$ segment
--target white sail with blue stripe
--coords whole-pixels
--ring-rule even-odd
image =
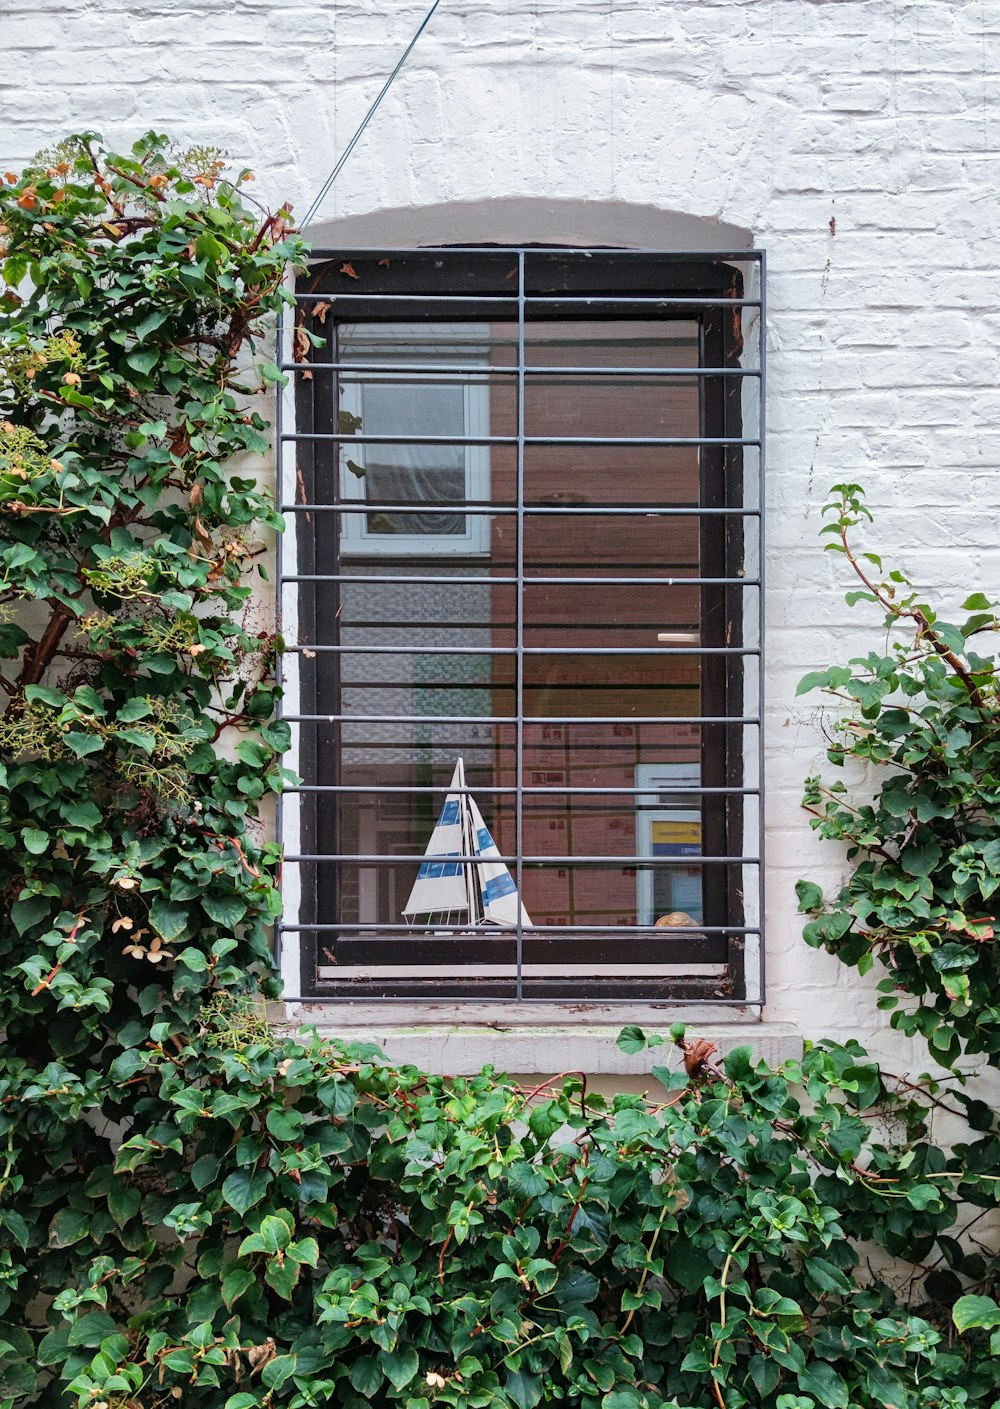
[[[500,858],[500,853],[481,815],[474,799],[468,796],[474,855],[483,859],[475,865],[479,890],[480,906],[484,920],[497,924],[513,926],[517,924],[519,915],[522,926],[530,926],[531,921],[519,899],[516,885],[507,867]]]
[[[464,761],[459,757],[442,811],[426,848],[424,858],[402,915],[409,922],[422,919],[429,923],[472,926],[491,924],[503,926],[528,926],[532,923],[519,899],[517,887],[485,823],[474,799],[465,791]]]

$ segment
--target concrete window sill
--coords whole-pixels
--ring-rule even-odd
[[[582,1005],[540,1004],[500,1006],[483,1004],[449,1005],[384,1003],[300,1004],[285,1011],[277,1004],[274,1016],[279,1030],[290,1032],[301,1026],[315,1026],[320,1033],[349,1042],[374,1042],[394,1061],[413,1064],[435,1073],[469,1074],[489,1063],[501,1071],[522,1074],[544,1074],[578,1069],[592,1075],[641,1076],[663,1061],[659,1050],[629,1054],[618,1049],[615,1039],[627,1023],[665,1035],[673,1022],[685,1022],[690,1036],[708,1038],[724,1053],[738,1045],[749,1044],[756,1055],[775,1063],[801,1054],[801,1038],[793,1024],[762,1022],[756,1008],[680,1007],[641,1005]]]

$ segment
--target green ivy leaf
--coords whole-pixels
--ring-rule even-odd
[[[258,769],[267,768],[274,758],[271,749],[264,744],[254,740],[245,739],[240,741],[236,747],[237,756],[249,766]]]
[[[39,829],[31,827],[26,827],[21,830],[20,835],[26,850],[32,855],[38,856],[46,853],[50,846],[50,838],[48,833]]]
[[[505,1389],[508,1396],[518,1409],[533,1409],[542,1399],[542,1381],[540,1376],[530,1374],[522,1370],[509,1371],[505,1384]]]
[[[69,1351],[69,1337],[71,1326],[63,1325],[47,1333],[39,1343],[36,1353],[37,1362],[41,1366],[59,1365],[66,1357]]]
[[[188,912],[186,907],[170,900],[165,896],[157,895],[152,902],[149,913],[150,921],[157,934],[164,940],[169,941],[176,940],[184,933],[188,925]]]
[[[373,1399],[384,1380],[383,1372],[379,1361],[370,1356],[362,1356],[350,1367],[349,1376],[350,1382],[354,1389],[366,1399]]]
[[[103,751],[105,746],[105,741],[103,736],[97,733],[83,732],[74,730],[63,735],[63,742],[79,758]]]
[[[160,360],[161,353],[158,348],[145,349],[135,348],[125,356],[128,365],[143,376],[148,375]]]
[[[261,1379],[263,1384],[273,1391],[278,1389],[296,1372],[297,1358],[295,1354],[278,1355],[266,1363],[261,1370]]]
[[[138,1189],[131,1187],[122,1180],[116,1180],[111,1186],[108,1192],[108,1210],[118,1227],[122,1227],[139,1213],[141,1205],[141,1195]]]
[[[795,885],[795,893],[798,900],[798,909],[800,913],[812,913],[823,909],[825,903],[822,889],[815,883],[803,880],[798,880]]]
[[[34,895],[15,901],[11,908],[11,919],[19,934],[22,934],[41,920],[48,917],[51,911],[51,901],[44,895]]]
[[[171,310],[167,308],[155,308],[134,326],[133,330],[135,338],[141,342],[153,332],[160,328],[171,317]]]
[[[105,1312],[91,1311],[78,1319],[69,1330],[68,1345],[92,1348],[99,1346],[104,1339],[115,1334],[118,1329],[114,1320]]]
[[[36,685],[28,685],[24,692],[26,700],[30,703],[42,703],[57,708],[62,708],[67,702],[66,696],[60,691],[54,688]]]
[[[271,1176],[268,1171],[254,1168],[237,1170],[228,1176],[221,1187],[222,1200],[242,1216],[263,1198],[271,1181]]]
[[[226,1309],[231,1311],[236,1301],[246,1293],[257,1281],[256,1276],[252,1270],[237,1266],[230,1266],[224,1273],[222,1280],[222,1299]]]
[[[977,1328],[991,1330],[1000,1326],[1000,1307],[993,1298],[982,1295],[964,1295],[957,1299],[952,1310],[952,1317],[957,1330],[963,1334],[970,1329]]]
[[[200,897],[201,906],[210,919],[227,929],[234,929],[246,915],[247,907],[243,900],[236,896],[208,892]]]
[[[275,1260],[268,1260],[264,1267],[264,1279],[284,1300],[291,1301],[301,1273],[301,1265],[291,1260],[286,1260],[282,1262]]]
[[[848,1409],[849,1401],[849,1394],[846,1383],[833,1366],[823,1361],[816,1361],[798,1373],[798,1387],[828,1409]]]
[[[66,821],[75,827],[90,831],[100,826],[103,820],[101,811],[94,803],[86,801],[69,801],[63,805],[62,814]]]
[[[91,1216],[90,1212],[69,1207],[61,1210],[54,1216],[49,1226],[49,1245],[55,1248],[66,1248],[82,1240],[89,1233]]]

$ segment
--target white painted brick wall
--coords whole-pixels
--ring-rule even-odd
[[[845,584],[818,547],[819,507],[831,482],[856,477],[868,485],[882,553],[903,563],[921,585],[953,598],[976,586],[997,592],[1000,411],[998,188],[1000,184],[1000,6],[992,0],[446,0],[327,203],[324,219],[388,208],[531,195],[656,206],[746,227],[769,253],[769,708],[766,740],[770,793],[769,1018],[810,1034],[859,1035],[901,1066],[924,1064],[880,1024],[868,982],[801,945],[791,886],[804,873],[833,885],[842,869],[834,852],[813,840],[797,807],[801,778],[820,765],[824,749],[811,706],[792,699],[799,673],[867,645],[877,630],[862,608],[847,616],[839,603]],[[95,127],[119,143],[152,126],[185,140],[215,142],[257,171],[264,199],[291,198],[302,213],[421,17],[425,0],[349,0],[310,6],[290,0],[7,0],[1,22],[4,168],[69,130]]]

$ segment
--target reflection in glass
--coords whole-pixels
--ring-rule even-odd
[[[698,375],[701,330],[694,320],[599,323],[567,320],[527,324],[525,376],[501,375],[517,361],[514,324],[357,324],[339,327],[338,359],[358,368],[341,376],[337,405],[343,434],[359,436],[342,448],[336,537],[340,580],[316,613],[316,639],[333,650],[316,669],[331,723],[317,723],[311,740],[324,793],[316,809],[316,852],[347,859],[317,868],[318,917],[327,924],[380,927],[397,934],[460,757],[467,786],[536,926],[578,926],[595,932],[661,927],[634,940],[611,933],[603,961],[670,963],[685,929],[688,961],[725,963],[720,917],[740,876],[703,858],[722,855],[740,805],[723,795],[743,766],[725,725],[702,722],[725,713],[750,680],[743,657],[722,655],[737,606],[698,578],[739,575],[743,549],[743,523],[675,511],[723,502],[724,463],[698,446],[621,443],[697,439],[704,434],[704,386]],[[490,934],[479,951],[467,937],[448,951],[456,964],[512,963],[510,940]],[[325,938],[330,964],[355,962],[354,938]],[[421,963],[417,925],[412,940],[379,952],[406,964]],[[523,382],[524,453],[499,442],[516,428]],[[600,445],[567,444],[565,439],[620,442]],[[537,963],[548,952],[533,938]]]
[[[422,504],[462,501],[466,496],[465,453],[462,445],[406,444],[367,445],[363,453],[366,502],[395,504],[411,502]],[[365,435],[462,437],[465,433],[465,403],[462,388],[453,386],[377,383],[360,386],[359,414]],[[456,535],[464,532],[464,516],[458,511],[446,513],[412,512],[371,512],[366,516],[369,534]]]

